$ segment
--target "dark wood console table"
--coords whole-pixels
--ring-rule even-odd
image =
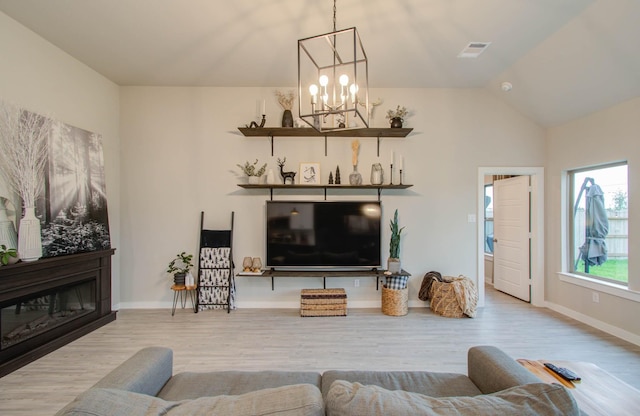
[[[281,270],[269,269],[271,270],[266,270],[260,274],[252,273],[238,273],[238,276],[247,276],[270,277],[272,285],[272,291],[275,289],[275,277],[292,277],[296,278],[301,277],[319,277],[323,279],[323,288],[326,288],[326,278],[335,277],[376,277],[376,289],[379,290],[379,282],[381,277],[386,277],[385,270],[380,269],[358,270],[345,270],[341,271],[337,270],[305,270],[301,271],[291,270]],[[412,275],[403,269],[401,272],[393,275],[400,276],[408,276]]]

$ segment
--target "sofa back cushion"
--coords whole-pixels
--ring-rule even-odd
[[[358,382],[364,385],[375,385],[388,390],[402,390],[436,397],[449,396],[474,396],[482,393],[468,377],[462,374],[419,371],[374,371],[352,370],[328,370],[322,374],[322,392],[325,399],[333,382],[337,380],[342,380],[352,382]]]
[[[80,395],[76,400],[57,413],[56,416],[179,416],[206,415],[215,414],[241,416],[325,416],[325,411],[322,396],[319,389],[315,386],[307,384],[300,384],[276,388],[259,390],[236,396],[227,396],[203,397],[191,400],[173,401],[167,401],[156,397],[122,390],[112,389],[93,388]]]
[[[208,396],[231,395],[239,395],[262,389],[298,384],[311,384],[320,387],[321,379],[320,373],[316,372],[288,371],[274,371],[216,371],[212,373],[204,372],[200,373],[194,372],[185,372],[174,375],[157,395],[161,399],[174,401]]]
[[[493,394],[468,397],[442,397],[438,398],[399,390],[391,391],[375,386],[338,380],[333,383],[326,398],[327,416],[381,415],[407,416],[411,415],[438,416],[485,416],[506,415],[521,416],[525,415],[566,416],[579,416],[580,412],[571,394],[562,385],[539,383],[515,387]]]

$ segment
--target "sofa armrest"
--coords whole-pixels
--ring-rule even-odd
[[[172,376],[173,358],[173,353],[171,349],[162,347],[148,347],[139,351],[116,368],[99,381],[92,387],[117,389],[155,396]]]
[[[540,383],[540,380],[512,358],[496,347],[492,346],[477,346],[469,349],[468,354],[468,375],[471,380],[479,389],[484,394],[489,394],[509,388],[521,385],[533,383]]]

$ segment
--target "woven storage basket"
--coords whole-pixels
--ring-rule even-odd
[[[382,311],[385,315],[396,316],[403,316],[408,314],[408,287],[400,290],[388,289],[383,286],[382,291]]]
[[[430,307],[433,312],[439,315],[446,317],[460,318],[464,316],[464,314],[456,298],[454,288],[452,284],[448,282],[441,282],[434,280],[431,285],[430,291],[431,295]]]

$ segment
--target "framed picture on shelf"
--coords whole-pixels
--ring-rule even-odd
[[[299,173],[299,184],[320,184],[320,163],[301,163]]]

